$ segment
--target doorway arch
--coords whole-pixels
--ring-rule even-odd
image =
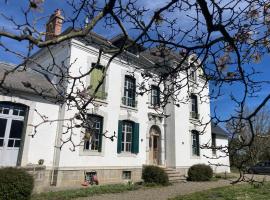
[[[161,165],[161,132],[160,128],[156,125],[154,125],[150,128],[149,135],[149,164],[154,165]]]

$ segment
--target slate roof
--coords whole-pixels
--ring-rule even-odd
[[[211,122],[211,126],[212,134],[215,134],[220,136],[227,137],[229,136],[228,132],[227,132],[219,126],[217,125],[213,122]]]
[[[171,51],[167,51],[168,53],[163,57],[152,52],[160,52],[160,49],[156,48],[153,48],[146,50],[140,45],[136,45],[132,47],[127,51],[125,51],[120,55],[118,57],[124,60],[126,60],[137,65],[139,68],[149,70],[155,72],[162,73],[166,73],[173,69],[171,67],[174,61],[181,62],[182,56],[176,53]],[[100,48],[109,49],[118,47],[124,43],[121,41],[124,36],[123,34],[119,34],[111,39],[108,39],[94,32],[89,32],[87,36],[75,38],[86,45],[90,45],[99,49]],[[72,28],[68,28],[61,34],[65,34],[73,30]],[[132,43],[132,39],[128,38],[126,42],[128,44]]]
[[[58,97],[58,93],[56,89],[46,78],[46,77],[39,73],[34,71],[34,70],[27,68],[26,70],[22,67],[20,67],[16,68],[16,66],[12,64],[1,62],[0,61],[0,92],[4,94],[8,94],[16,92],[20,92],[37,95],[40,96],[56,98]],[[9,72],[5,78],[5,80],[4,77],[6,72]],[[4,79],[4,81],[2,85],[1,83],[3,80]]]

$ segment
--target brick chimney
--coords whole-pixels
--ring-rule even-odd
[[[61,15],[61,11],[60,9],[56,9],[54,13],[54,14],[51,15],[49,20],[48,21],[46,25],[46,33],[45,40],[48,40],[53,39],[59,35],[61,34],[62,29],[62,25],[64,17],[62,16]]]

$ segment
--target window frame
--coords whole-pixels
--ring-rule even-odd
[[[91,114],[90,113],[87,117],[88,119],[86,120],[89,120],[89,118],[94,118],[92,119],[96,120],[93,125],[93,127],[89,128],[86,127],[85,129],[85,133],[99,130],[96,137],[94,143],[96,144],[92,144],[93,141],[85,140],[84,142],[83,149],[84,151],[101,152],[102,150],[102,136],[103,130],[104,118],[102,116]],[[99,125],[98,129],[97,127],[97,121],[98,121]],[[92,137],[91,140],[93,139]],[[96,135],[96,132],[95,133]]]
[[[198,96],[192,93],[190,96],[191,106],[190,117],[193,119],[199,119],[199,115],[198,104]]]
[[[212,147],[212,153],[215,157],[217,155],[216,142],[216,134],[212,133],[211,138],[212,136],[211,140],[212,139],[211,143]]]
[[[160,89],[159,87],[155,85],[151,85],[151,106],[155,107],[159,107],[160,105]],[[152,93],[155,91],[156,91],[156,94]]]
[[[189,80],[195,82],[196,84],[197,80],[197,72],[196,68],[194,64],[190,64],[189,73]]]
[[[122,133],[121,142],[121,152],[128,153],[132,153],[133,134],[134,128],[134,122],[126,120],[123,120],[121,129],[122,129],[121,135]],[[127,134],[130,134],[130,141],[127,141]],[[127,131],[128,128],[132,129],[131,130]],[[129,145],[128,149],[127,146],[127,145]]]
[[[131,180],[132,176],[132,171],[128,170],[123,170],[122,173],[122,179],[125,180]]]
[[[198,131],[196,130],[192,130],[191,132],[192,148],[192,156],[195,156],[199,157],[200,155],[200,139],[199,135],[200,135]]]
[[[136,107],[136,78],[133,77],[128,75],[125,75],[124,82],[124,88],[122,101],[123,105],[131,107]]]

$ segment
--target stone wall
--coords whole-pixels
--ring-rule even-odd
[[[46,169],[45,166],[29,166],[25,168],[29,173],[33,175],[35,182],[34,193],[38,193],[42,192],[59,190],[64,189],[79,188],[83,187],[82,184],[85,179],[85,173],[92,171],[91,169],[83,170],[72,169],[68,170],[62,170],[54,171]],[[97,173],[98,181],[99,179],[99,184],[106,184],[125,183],[129,181],[136,182],[141,181],[141,177],[142,169],[140,168],[127,168],[117,169],[94,169]],[[131,171],[131,178],[126,180],[123,176],[123,171]],[[56,179],[52,179],[53,175]]]

